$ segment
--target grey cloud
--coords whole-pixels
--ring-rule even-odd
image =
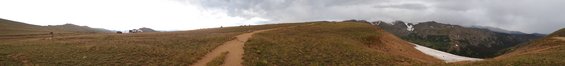
[[[218,9],[226,10],[230,16],[247,17],[245,18],[259,17],[273,20],[270,22],[297,22],[306,21],[329,20],[361,19],[368,20],[386,20],[390,21],[395,20],[402,20],[408,22],[436,21],[444,23],[455,24],[466,26],[471,26],[475,25],[496,27],[516,31],[520,31],[530,33],[538,32],[539,33],[549,33],[558,29],[565,27],[565,13],[560,12],[565,10],[565,0],[187,0],[190,2],[202,6],[203,8]]]
[[[428,8],[424,5],[420,4],[400,4],[398,5],[377,5],[373,7],[378,8],[397,8],[408,9],[421,10],[426,9]]]

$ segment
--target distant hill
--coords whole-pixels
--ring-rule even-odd
[[[499,28],[487,26],[471,26],[471,28],[473,28],[486,29],[491,31],[504,33],[511,34],[527,34],[522,32],[516,31],[512,31],[506,30]]]
[[[470,63],[470,65],[481,66],[498,66],[502,65],[511,66],[535,66],[533,65],[540,66],[557,66],[565,64],[565,56],[565,28],[563,28],[541,39],[530,42],[526,44],[522,45],[519,46],[514,49],[512,49],[507,53],[502,55],[495,58],[490,61],[484,61],[480,62]]]
[[[112,31],[100,28],[93,28],[86,26],[80,26],[72,24],[65,24],[63,25],[59,25],[43,26],[44,27],[45,27],[49,29],[55,30],[59,30],[71,32],[81,32],[96,33],[112,32],[114,31]]]
[[[565,37],[565,28],[563,28],[559,30],[548,35],[551,37]]]
[[[153,29],[145,27],[143,27],[138,29],[141,30],[144,32],[160,32]]]
[[[506,54],[500,57],[512,56],[524,54],[533,53],[532,50],[541,50],[539,51],[546,49],[554,49],[560,47],[565,44],[565,28],[559,30],[555,32],[554,32],[547,36],[541,39],[534,41],[530,42],[527,44],[526,44],[519,46],[514,50],[513,50],[507,54]],[[565,51],[564,49],[563,51]]]
[[[471,57],[482,58],[486,58],[495,57],[509,48],[529,41],[543,37],[543,35],[535,34],[527,34],[519,32],[514,31],[510,31],[499,29],[493,31],[494,28],[476,28],[464,27],[457,25],[446,24],[440,23],[433,21],[418,23],[419,24],[406,23],[402,21],[396,21],[391,24],[381,21],[371,23],[382,28],[387,31],[392,33],[400,37],[405,40],[418,44],[439,50],[459,55]]]
[[[80,26],[72,24],[57,25],[49,26],[43,26],[28,24],[20,22],[3,19],[0,19],[0,35],[6,35],[25,34],[40,34],[52,32],[61,33],[101,33],[112,32],[112,31],[104,29],[96,28],[92,28],[85,26]]]

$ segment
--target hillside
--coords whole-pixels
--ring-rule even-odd
[[[109,30],[98,28],[93,28],[86,26],[80,26],[72,24],[65,24],[61,25],[55,25],[45,26],[41,26],[47,28],[49,30],[57,30],[67,32],[71,32],[86,33],[109,33],[114,32]]]
[[[477,66],[492,65],[496,66],[505,65],[532,66],[533,65],[540,66],[538,65],[545,66],[557,66],[565,64],[565,56],[565,28],[550,34],[550,35],[538,40],[536,40],[520,46],[510,52],[500,56],[488,61],[477,62],[468,64],[466,65],[473,65]]]
[[[0,35],[7,35],[26,34],[48,34],[49,32],[62,33],[101,33],[112,32],[112,31],[104,29],[95,28],[91,28],[86,26],[81,26],[70,24],[59,25],[49,26],[41,26],[23,23],[9,20],[4,19],[0,19]]]
[[[333,65],[344,66],[359,65],[363,66],[380,65],[416,65],[430,63],[439,63],[442,61],[435,58],[424,54],[414,48],[415,46],[394,36],[394,35],[388,33],[383,30],[364,22],[316,22],[308,25],[298,26],[284,29],[280,29],[256,34],[253,38],[248,41],[245,45],[244,65],[249,66],[264,65],[273,66],[271,65],[290,66],[307,66],[311,65],[318,66]]]
[[[12,21],[3,19],[0,19],[0,35],[11,34],[26,34],[35,33],[44,32],[48,32],[48,30],[41,30],[42,28],[40,26],[28,24],[23,23],[19,22]]]
[[[374,22],[373,24],[382,28],[388,32],[390,32],[397,36],[398,36],[405,40],[428,47],[458,55],[470,57],[483,58],[490,58],[495,57],[503,52],[507,49],[532,40],[537,39],[542,37],[544,35],[533,34],[511,33],[505,33],[498,31],[492,31],[492,29],[478,28],[465,27],[461,26],[448,24],[444,24],[432,21],[419,23],[417,24],[407,23],[400,21],[396,21],[391,24],[380,21],[381,22]]]
[[[386,31],[388,27],[377,27],[365,21],[348,21],[341,22],[330,22],[324,21],[300,23],[269,24],[265,25],[243,26],[201,29],[197,30],[168,32],[129,33],[125,34],[103,33],[84,34],[68,33],[59,34],[53,38],[43,35],[28,35],[22,36],[4,35],[0,35],[0,65],[14,66],[15,65],[31,65],[64,66],[77,65],[82,66],[87,65],[106,65],[137,66],[142,65],[171,66],[183,66],[192,65],[196,66],[215,65],[223,65],[227,64],[231,65],[260,66],[369,66],[382,65],[386,66],[407,65],[445,65],[445,62],[474,61],[480,61],[476,62],[446,63],[448,65],[520,65],[524,64],[529,65],[538,65],[565,64],[561,59],[565,57],[565,47],[560,46],[565,42],[565,29],[555,32],[544,38],[525,44],[518,45],[515,49],[508,49],[510,52],[492,59],[481,59],[471,58],[454,55],[425,47],[406,41],[395,35],[399,33]],[[2,24],[15,24],[32,27],[84,27],[69,24],[58,26],[38,26],[14,22],[1,23]],[[409,31],[406,35],[410,35]]]
[[[266,29],[281,27],[291,26],[296,24],[278,24],[274,25],[247,26],[235,27],[213,28],[187,31],[165,32],[134,33],[126,34],[101,33],[93,34],[61,34],[51,39],[47,36],[38,35],[20,36],[6,36],[0,35],[0,61],[0,65],[12,66],[33,65],[56,66],[90,66],[94,65],[109,66],[117,65],[118,66],[140,66],[144,65],[157,66],[186,66],[195,62],[207,53],[216,47],[227,41],[234,39],[234,36],[252,31]],[[13,38],[2,39],[1,37],[11,37]]]

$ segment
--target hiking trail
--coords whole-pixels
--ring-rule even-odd
[[[248,33],[246,33],[235,36],[236,39],[234,39],[224,43],[221,45],[217,47],[203,57],[195,63],[194,63],[190,66],[205,66],[210,62],[219,56],[224,52],[228,52],[229,53],[225,56],[224,63],[222,66],[228,66],[226,65],[233,66],[244,66],[241,64],[243,61],[243,57],[244,51],[243,46],[244,48],[244,43],[250,38],[251,38],[253,34],[263,32],[278,29],[280,28],[273,28],[271,29],[259,30]]]

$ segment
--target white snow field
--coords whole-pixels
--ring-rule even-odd
[[[423,53],[434,57],[445,61],[447,63],[451,62],[466,61],[480,61],[484,59],[474,58],[473,58],[461,56],[456,55],[441,51],[430,48],[416,44],[411,43],[414,45],[416,45],[416,47],[415,48],[420,51],[423,52]]]
[[[413,31],[414,30],[413,25],[410,25],[407,23],[404,24],[407,26],[407,30],[409,31]]]

